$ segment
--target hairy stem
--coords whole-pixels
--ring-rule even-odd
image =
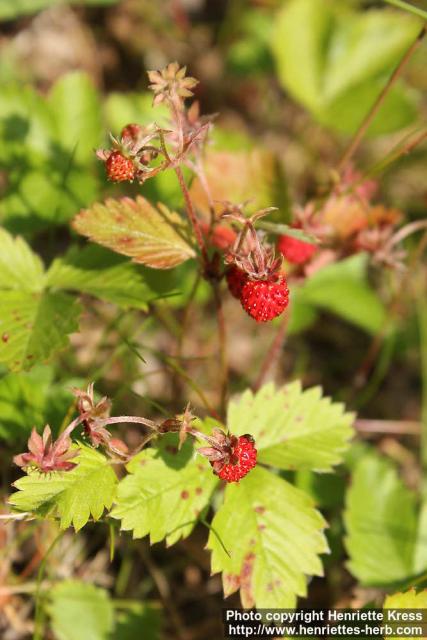
[[[97,425],[106,426],[112,424],[123,424],[134,423],[141,424],[155,431],[159,430],[158,429],[158,425],[154,422],[148,419],[142,417],[134,416],[117,416],[113,417],[97,420]]]
[[[404,69],[414,53],[420,45],[426,33],[426,25],[424,25],[416,39],[405,53],[382,90],[354,136],[349,146],[343,155],[338,165],[337,169],[339,173],[343,172],[359,146],[367,130],[377,114],[390,90],[401,75]]]

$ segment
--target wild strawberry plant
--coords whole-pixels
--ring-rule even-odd
[[[319,386],[304,388],[299,379],[280,386],[266,380],[287,335],[305,328],[323,308],[332,311],[374,335],[388,323],[388,311],[366,278],[368,268],[378,276],[391,274],[397,287],[405,284],[405,238],[426,227],[425,220],[402,225],[402,212],[381,203],[376,180],[353,167],[350,153],[323,193],[292,209],[286,223],[271,201],[269,157],[257,152],[243,159],[210,149],[216,118],[202,115],[195,94],[198,82],[175,62],[148,74],[153,98],[151,119],[125,123],[95,155],[111,188],[107,199],[97,201],[98,183],[89,176],[87,193],[76,194],[71,181],[70,199],[83,199],[79,213],[68,200],[58,213],[66,220],[82,242],[44,264],[24,238],[11,232],[20,229],[20,206],[12,199],[9,230],[0,229],[0,360],[12,373],[0,383],[0,406],[9,420],[0,435],[13,441],[12,432],[28,434],[26,413],[39,419],[27,442],[27,449],[13,458],[21,472],[8,499],[10,520],[54,523],[60,532],[72,527],[76,533],[90,524],[109,531],[112,561],[116,536],[172,545],[188,538],[196,528],[204,530],[212,574],[220,574],[224,598],[238,591],[243,607],[293,608],[313,577],[322,575],[330,547],[325,531],[328,525],[312,489],[345,460],[353,470],[353,482],[345,500],[346,545],[351,573],[365,586],[402,585],[407,578],[425,570],[425,510],[397,476],[392,464],[372,452],[352,461],[347,455],[355,417],[342,403],[325,396]],[[158,348],[153,353],[170,370],[171,402],[140,415],[115,413],[115,400],[97,395],[98,382],[115,358],[75,379],[71,393],[53,381],[50,371],[37,368],[66,347],[72,355],[80,322],[85,323],[87,307],[96,315],[101,301],[117,306],[121,313],[110,325],[124,345],[144,364],[139,334],[148,322],[162,323],[175,338],[174,354]],[[47,590],[44,602],[37,589],[34,638],[42,639],[46,612],[56,637],[74,640],[91,628],[95,638],[107,638],[114,628],[112,599],[104,589],[69,579]],[[325,68],[325,96],[304,85],[292,65],[278,59],[280,82],[322,122],[337,125],[329,104],[344,112],[349,88],[335,68]],[[259,370],[249,371],[238,384],[231,384],[229,353],[232,349],[230,309],[252,324],[256,340],[271,322],[278,330]],[[216,392],[208,392],[186,371],[182,345],[191,329],[191,307],[201,297],[218,323],[215,357],[202,358],[201,376],[214,381]],[[288,2],[275,29],[287,35],[286,48],[293,48],[292,25],[321,11],[317,1]],[[94,127],[74,150],[69,126],[59,136],[78,163],[77,172],[88,165]],[[384,61],[401,52],[416,32],[415,23],[408,19],[402,35],[382,44]],[[68,86],[74,92],[86,82],[77,74],[54,87],[49,101],[65,106]],[[408,524],[406,540],[397,542],[391,518],[399,507]],[[338,42],[344,28],[339,14],[327,11],[325,26]],[[134,612],[137,623],[152,615],[158,627],[157,613],[142,603]],[[155,202],[149,185],[164,179],[169,186]],[[361,73],[359,79],[368,96],[379,78]],[[131,615],[127,612],[117,615],[116,630],[129,628]],[[367,508],[376,527],[369,532],[362,527]],[[121,437],[120,425],[134,428],[131,438]],[[185,298],[187,304],[177,320],[172,313]],[[370,26],[362,19],[359,27],[368,39]],[[54,174],[53,189],[61,189],[60,175]],[[98,105],[96,94],[90,93],[87,101]],[[23,403],[23,412],[15,412],[13,404]],[[37,126],[52,119],[44,114]],[[44,224],[37,206],[38,224]],[[57,215],[50,210],[49,224]]]

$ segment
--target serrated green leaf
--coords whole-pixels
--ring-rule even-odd
[[[367,264],[366,255],[360,254],[323,268],[307,279],[305,283],[294,292],[299,303],[311,305],[328,310],[369,332],[375,334],[382,329],[387,318],[387,311],[375,291],[368,285],[366,275]]]
[[[391,461],[373,452],[365,455],[355,464],[351,486],[347,494],[345,520],[347,532],[346,547],[350,558],[349,569],[360,581],[363,585],[385,585],[408,579],[422,568],[415,564],[417,530],[416,497],[404,484],[399,477],[396,469]]]
[[[112,518],[121,519],[121,530],[132,531],[134,539],[149,535],[152,544],[165,538],[167,544],[171,545],[190,534],[200,514],[207,505],[218,480],[214,475],[208,461],[195,453],[190,442],[185,443],[179,452],[176,446],[177,438],[164,436],[159,449],[152,448],[142,452],[133,459],[127,467],[129,475],[120,482],[114,507],[111,513]]]
[[[155,296],[144,280],[137,267],[125,259],[101,247],[95,246],[88,246],[82,249],[75,247],[64,256],[55,260],[48,271],[46,279],[49,286],[83,292],[114,303],[125,308],[129,307],[143,309],[147,309],[147,301]]]
[[[11,496],[9,502],[20,511],[28,511],[43,515],[52,513],[59,515],[61,528],[66,528],[73,524],[76,531],[82,528],[88,521],[91,516],[95,521],[100,519],[105,509],[110,509],[114,499],[117,482],[117,478],[108,459],[104,455],[91,448],[81,445],[76,467],[72,470],[65,472],[53,472],[49,474],[44,474],[37,471],[30,471],[27,475],[15,482],[14,486],[19,490]]]
[[[427,609],[427,590],[423,590],[418,592],[413,588],[406,592],[392,594],[386,596],[383,608],[386,609]]]
[[[396,609],[406,609],[413,610],[418,609],[427,610],[427,589],[418,592],[413,588],[406,592],[388,595],[385,599],[383,607],[385,615],[387,615],[387,609],[395,610]],[[408,632],[412,626],[416,634],[414,627],[422,624],[422,630],[425,631],[425,610],[422,613],[422,622],[412,621],[408,621],[402,625],[402,621],[387,620],[387,623],[396,633],[400,631],[396,627],[400,627],[405,626],[405,631]],[[394,634],[385,636],[386,639],[392,637],[402,640],[407,637],[410,640],[415,640],[421,636],[419,634],[413,635],[398,636]]]
[[[319,386],[302,392],[300,382],[295,382],[278,389],[271,383],[264,386],[254,395],[249,389],[237,400],[229,403],[227,425],[232,433],[238,435],[249,433],[255,438],[259,461],[283,469],[310,469],[320,471],[330,471],[332,467],[342,461],[342,455],[348,446],[348,441],[352,434],[353,414],[345,413],[344,406],[340,403],[333,403],[329,398],[323,397]]]
[[[92,240],[123,255],[131,257],[134,262],[141,263],[154,268],[165,269],[174,267],[195,256],[195,252],[187,240],[188,234],[187,228],[180,216],[174,212],[169,211],[165,206],[159,204],[157,209],[141,196],[137,196],[135,200],[126,197],[119,200],[108,199],[103,203],[96,203],[90,208],[79,213],[74,220],[73,225],[78,232]]]
[[[75,580],[65,580],[55,585],[49,592],[48,612],[51,619],[51,624],[56,640],[95,640],[109,640],[113,629],[114,619],[113,605],[107,591],[95,585]]]
[[[94,159],[94,150],[101,143],[103,130],[101,115],[101,105],[99,96],[89,76],[83,72],[75,71],[62,76],[54,85],[49,96],[49,101],[55,124],[55,138],[61,149],[66,149],[73,154],[74,161],[85,163]]]
[[[224,595],[229,595],[239,589],[243,606],[262,608],[291,608],[295,606],[297,596],[306,596],[306,576],[323,574],[319,554],[329,551],[323,532],[325,523],[320,513],[315,510],[311,498],[282,479],[261,467],[256,467],[239,484],[228,485],[225,491],[224,502],[214,517],[207,547],[212,550],[212,572],[222,572]],[[224,551],[224,545],[230,555]]]
[[[415,39],[422,25],[416,18],[393,12],[383,11],[356,12],[339,2],[330,2],[326,4],[320,0],[290,0],[278,13],[275,32],[272,38],[273,50],[281,83],[294,97],[308,108],[319,121],[333,128],[350,133],[356,129],[387,80],[400,58]],[[382,105],[374,124],[376,131],[371,126],[370,133],[382,133],[399,128],[411,122],[415,114],[413,97],[396,85]]]
[[[0,362],[4,362],[12,371],[28,370],[38,361],[46,362],[54,352],[66,347],[68,343],[68,334],[78,330],[78,321],[81,311],[81,306],[71,296],[61,293],[34,293],[23,291],[2,291],[1,295],[0,308]]]

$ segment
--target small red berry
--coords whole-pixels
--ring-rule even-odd
[[[229,462],[223,465],[218,474],[220,478],[228,482],[237,482],[245,476],[251,469],[255,467],[257,459],[257,451],[254,445],[254,439],[248,434],[235,438],[235,441],[233,445]]]
[[[121,152],[117,150],[111,153],[105,163],[107,176],[109,180],[114,182],[131,181],[135,178],[135,168],[131,159],[125,157]]]
[[[122,142],[126,142],[135,143],[139,140],[143,133],[143,129],[139,124],[132,123],[125,126],[122,130],[121,134],[121,138]]]
[[[285,258],[291,263],[298,264],[302,264],[308,261],[316,251],[316,245],[300,240],[297,238],[287,235],[283,235],[279,237],[277,245],[279,250]]]
[[[246,283],[248,279],[248,275],[243,271],[236,266],[237,265],[233,265],[227,268],[226,274],[226,278],[228,286],[230,292],[235,298],[240,299],[241,294],[243,287]]]
[[[222,225],[217,225],[211,230],[210,224],[203,222],[201,222],[202,233],[206,236],[212,246],[222,251],[229,249],[235,242],[237,235],[235,231],[229,227]]]
[[[247,313],[258,322],[264,322],[269,321],[280,315],[286,308],[289,302],[289,292],[286,280],[284,276],[275,276],[277,277],[263,280],[254,280],[248,279],[242,289],[240,299],[242,306]]]

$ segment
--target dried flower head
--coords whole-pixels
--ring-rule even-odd
[[[187,435],[193,431],[192,424],[195,418],[191,410],[190,404],[188,403],[182,415],[175,416],[175,417],[164,421],[159,425],[157,429],[159,433],[171,433],[175,432],[179,433],[179,447],[180,449],[187,437]]]
[[[177,62],[169,63],[163,70],[154,70],[148,71],[148,75],[150,83],[149,87],[154,93],[153,105],[157,105],[166,100],[172,100],[175,104],[182,103],[183,99],[193,96],[192,90],[198,83],[197,79],[190,77],[186,77],[186,67],[180,68]]]
[[[71,449],[71,440],[69,436],[64,433],[53,443],[50,426],[46,425],[41,437],[34,428],[28,441],[28,452],[14,456],[14,463],[19,466],[24,468],[35,467],[45,473],[55,471],[68,471],[75,467],[76,463],[70,461],[78,455],[78,451]]]
[[[97,447],[101,444],[108,444],[111,437],[110,432],[104,427],[104,421],[110,416],[111,406],[111,402],[107,397],[103,397],[97,404],[94,399],[94,383],[90,383],[85,391],[75,388],[72,390],[77,399],[77,409],[80,415],[85,416],[83,421],[85,435],[89,438],[93,446]]]
[[[368,252],[371,256],[374,263],[384,265],[399,270],[404,269],[403,261],[406,255],[405,251],[401,248],[393,244],[393,229],[386,226],[384,227],[377,227],[367,228],[360,231],[355,240],[355,250]]]

